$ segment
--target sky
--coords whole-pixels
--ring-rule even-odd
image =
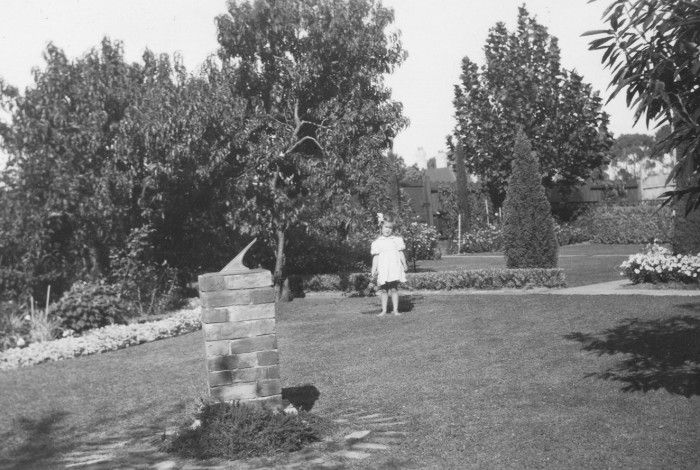
[[[32,84],[32,67],[43,67],[42,54],[48,42],[52,42],[72,58],[78,57],[99,44],[104,35],[123,42],[126,60],[138,62],[146,47],[157,53],[179,53],[189,71],[196,73],[205,59],[217,50],[215,17],[226,12],[226,0],[3,0],[0,18],[0,76],[5,82],[23,89]],[[465,56],[480,65],[484,62],[483,48],[489,29],[502,20],[510,30],[514,27],[518,8],[524,0],[383,0],[384,4],[395,9],[395,21],[390,30],[401,30],[401,39],[409,58],[387,80],[395,99],[403,103],[405,114],[412,124],[395,139],[394,150],[409,164],[425,165],[425,157],[432,157],[445,150],[445,139],[454,127],[453,93],[459,79],[461,60]],[[600,52],[587,50],[588,38],[579,36],[586,31],[603,28],[601,13],[610,0],[599,0],[591,4],[586,0],[527,0],[526,7],[559,41],[563,68],[576,69],[606,100],[611,73],[600,64]],[[604,107],[610,116],[610,130],[616,135],[627,133],[653,133],[640,123],[633,127],[633,112],[626,107],[623,96],[619,96]]]

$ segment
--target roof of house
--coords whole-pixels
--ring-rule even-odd
[[[454,173],[451,168],[445,167],[443,168],[432,168],[426,169],[426,173],[432,183],[440,183],[442,182],[447,183],[451,183],[456,181],[456,177]]]

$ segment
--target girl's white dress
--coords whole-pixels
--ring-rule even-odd
[[[380,286],[388,282],[394,281],[405,282],[406,280],[405,273],[401,261],[401,256],[400,252],[406,248],[402,237],[396,236],[381,236],[371,243],[371,254],[377,256],[378,279],[376,284]]]

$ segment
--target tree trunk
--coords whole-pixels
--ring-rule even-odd
[[[285,261],[284,247],[285,243],[285,230],[277,230],[277,242],[276,259],[274,277],[276,293],[276,297],[278,301],[291,301],[291,294],[288,280],[285,280],[283,276]]]
[[[700,208],[696,209],[685,215],[686,205],[689,201],[690,195],[686,195],[672,206],[675,212],[672,248],[674,253],[685,254],[695,254],[700,253]],[[676,180],[676,189],[684,189],[698,183],[697,178],[692,176],[692,160],[688,158],[684,167]]]
[[[469,179],[466,170],[464,160],[464,150],[462,146],[458,144],[455,153],[456,189],[457,202],[458,210],[462,217],[462,227],[463,233],[468,233],[471,229],[471,212],[469,192]]]

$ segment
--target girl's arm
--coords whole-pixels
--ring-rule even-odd
[[[378,268],[377,259],[378,259],[377,255],[374,255],[372,258],[372,262],[371,273],[372,277],[375,277],[378,273]]]
[[[403,250],[399,251],[400,255],[400,259],[402,267],[404,271],[407,271],[408,269],[407,260],[406,262],[405,254]]]

